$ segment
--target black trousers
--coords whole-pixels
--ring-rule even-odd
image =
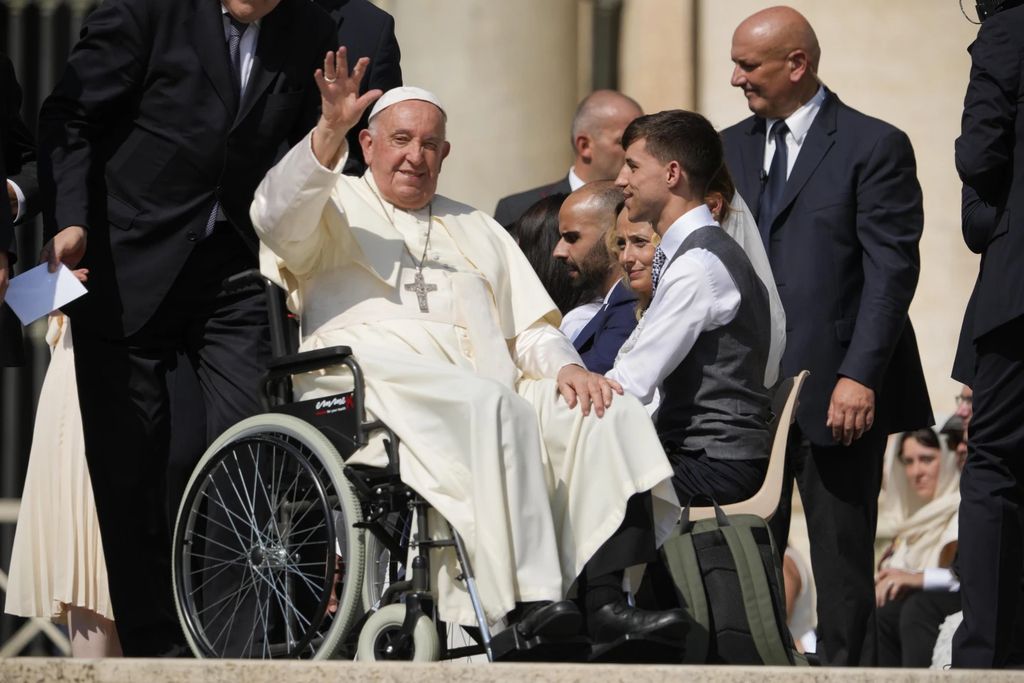
[[[958,668],[995,668],[1024,663],[1024,630],[1020,626],[1023,603],[1021,590],[1024,558],[1024,387],[1024,319],[1019,318],[976,340],[977,356],[974,383],[974,411],[969,427],[968,456],[961,475],[961,504],[959,516],[959,563],[964,619],[954,638],[952,665]]]
[[[75,360],[87,455],[96,501],[117,628],[126,656],[157,656],[183,643],[173,603],[170,564],[171,530],[178,501],[168,500],[168,490],[181,487],[169,482],[168,459],[171,426],[167,378],[182,356],[194,367],[200,385],[206,421],[204,445],[234,422],[260,411],[258,381],[269,357],[269,336],[265,303],[261,291],[227,291],[221,286],[225,278],[255,265],[255,257],[233,230],[219,228],[213,235],[197,246],[165,300],[144,328],[126,338],[109,339],[86,324],[75,327]],[[186,472],[197,463],[177,463],[178,471]]]
[[[899,600],[891,601],[876,611],[877,641],[877,665],[881,667],[903,667],[926,668],[930,666],[939,628],[945,618],[961,609],[960,592],[933,592],[919,591]]]
[[[686,507],[693,496],[703,496],[712,498],[721,505],[743,501],[754,495],[760,488],[766,475],[769,459],[765,458],[746,460],[730,460],[708,457],[703,451],[699,452],[675,450],[667,453],[668,457],[673,469],[673,485],[682,505]],[[695,505],[706,505],[707,501],[696,500]]]
[[[823,664],[834,666],[872,665],[875,659],[874,594],[874,541],[877,522],[877,501],[880,489],[886,434],[874,428],[849,446],[821,446],[810,443],[797,425],[792,426],[787,445],[787,465],[779,508],[769,525],[779,548],[784,550],[788,541],[793,481],[798,486],[805,513],[810,543],[811,562],[817,590],[818,654]]]

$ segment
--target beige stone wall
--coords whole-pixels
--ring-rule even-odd
[[[898,126],[908,134],[914,146],[924,198],[925,226],[921,246],[921,277],[911,311],[934,409],[939,417],[953,412],[953,397],[960,387],[948,378],[963,312],[977,272],[977,259],[964,246],[960,231],[960,185],[953,162],[953,141],[959,133],[959,122],[970,64],[966,49],[978,29],[964,19],[956,1],[916,0],[858,0],[852,3],[829,0],[793,0],[790,4],[804,14],[816,30],[822,49],[820,76],[848,105]],[[728,56],[732,32],[741,19],[770,4],[754,0],[703,0],[699,7],[700,55],[697,67],[698,107],[717,127],[726,127],[748,115],[743,96],[728,84],[733,67]]]

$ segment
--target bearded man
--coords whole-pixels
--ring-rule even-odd
[[[611,181],[597,181],[583,186],[568,196],[559,213],[559,228],[560,238],[553,251],[553,256],[565,265],[574,286],[592,292],[592,300],[567,312],[561,324],[561,329],[571,340],[589,370],[603,374],[612,368],[618,352],[637,324],[635,293],[622,281],[621,272],[606,245],[607,232],[614,229],[617,214],[624,200],[622,191]]]
[[[315,128],[270,171],[257,191],[250,215],[262,240],[262,272],[287,287],[290,305],[301,317],[304,349],[348,345],[366,373],[366,408],[394,431],[401,441],[400,474],[462,535],[475,571],[486,616],[492,622],[524,603],[538,603],[526,628],[537,634],[556,621],[561,632],[573,619],[562,597],[583,572],[588,631],[597,643],[613,642],[625,634],[681,635],[685,618],[679,611],[645,612],[626,605],[620,585],[624,568],[653,559],[656,545],[675,522],[676,500],[667,482],[672,473],[645,410],[631,397],[619,396],[620,386],[584,369],[573,347],[557,329],[558,312],[513,240],[486,214],[436,194],[438,175],[451,147],[445,137],[446,114],[436,96],[419,88],[393,88],[377,102],[359,139],[369,170],[360,179],[340,175],[347,153],[345,135],[380,91],[358,96],[358,81],[349,74],[344,49],[329,54],[316,76],[322,99],[322,115]],[[438,563],[433,580],[442,620],[474,625],[476,617],[454,572]],[[340,371],[295,380],[295,389],[306,397],[345,389],[347,378]]]

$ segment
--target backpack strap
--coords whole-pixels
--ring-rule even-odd
[[[684,607],[694,621],[687,632],[684,651],[687,663],[706,663],[710,644],[710,613],[702,576],[692,538],[688,532],[681,533],[677,532],[662,545],[661,552]]]
[[[788,666],[794,663],[781,639],[774,606],[772,602],[772,594],[758,548],[749,527],[730,525],[720,528],[735,562],[750,630],[756,648],[764,664],[769,665]],[[787,628],[783,622],[780,628]]]

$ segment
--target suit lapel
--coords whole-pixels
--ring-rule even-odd
[[[739,180],[741,195],[747,203],[753,216],[757,218],[759,209],[761,190],[761,173],[763,166],[765,139],[765,120],[755,116],[751,121],[749,129],[745,133],[743,143],[740,147],[742,176]]]
[[[602,307],[598,311],[577,336],[573,343],[578,352],[587,342],[595,336],[597,331],[601,329],[607,320],[618,306],[625,305],[636,300],[636,294],[626,285],[619,281],[614,286],[608,298],[607,304],[602,303]]]
[[[835,142],[834,135],[836,129],[837,97],[829,91],[821,109],[812,123],[786,184],[782,199],[773,223],[773,230],[778,224],[778,218],[795,199]]]
[[[293,4],[285,0],[261,21],[260,30],[256,46],[252,67],[235,123],[236,127],[248,114],[254,104],[271,84],[280,71],[287,56],[286,47],[288,43],[289,29],[294,17]]]
[[[227,49],[221,7],[221,3],[208,0],[195,0],[193,13],[190,22],[189,32],[194,49],[198,56],[203,69],[219,97],[229,112],[234,112],[237,108],[237,97]]]

